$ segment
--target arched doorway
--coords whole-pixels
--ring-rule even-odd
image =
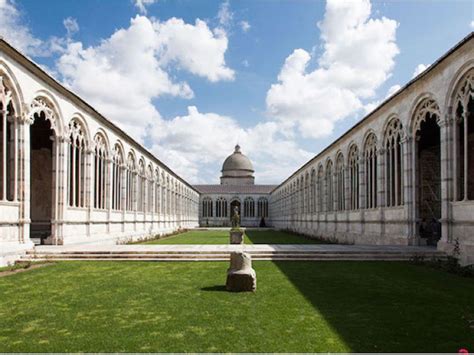
[[[436,246],[441,237],[441,161],[440,138],[440,128],[437,122],[438,115],[432,112],[426,112],[419,123],[415,133],[416,150],[415,154],[416,158],[416,200],[419,244],[426,245]]]
[[[53,158],[54,144],[53,140],[55,135],[51,125],[50,121],[46,119],[44,112],[34,113],[34,121],[30,128],[30,216],[31,220],[30,235],[31,240],[36,244],[48,244],[52,243],[53,194],[54,190],[53,177]]]

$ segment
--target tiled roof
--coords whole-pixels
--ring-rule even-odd
[[[204,194],[217,194],[221,193],[230,194],[234,193],[251,194],[268,194],[278,185],[221,185],[215,184],[217,185],[194,185],[193,187],[201,193]]]

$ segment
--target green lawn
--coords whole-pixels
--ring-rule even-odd
[[[257,293],[229,293],[224,291],[227,262],[86,262],[62,262],[62,263],[0,278],[0,352],[277,352],[456,352],[460,348],[474,349],[474,330],[469,327],[469,320],[474,320],[474,284],[472,280],[421,266],[392,262],[253,262],[259,279]]]
[[[229,244],[229,230],[194,230],[161,239],[156,239],[141,243],[143,244]],[[256,230],[247,230],[246,233],[244,243],[247,244],[317,244],[322,242],[313,239],[309,239],[303,236],[295,234],[291,234],[283,231],[269,230],[262,231]]]

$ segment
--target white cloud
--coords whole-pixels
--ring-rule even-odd
[[[220,4],[219,9],[217,16],[220,25],[226,28],[230,26],[232,22],[234,14],[233,13],[230,9],[230,4],[228,0]]]
[[[474,29],[474,19],[472,22],[471,20],[470,27],[472,29]]]
[[[399,90],[401,89],[401,86],[397,84],[392,86],[388,89],[386,97],[387,98],[391,96]]]
[[[156,2],[158,0],[134,0],[135,5],[138,9],[141,14],[147,14],[147,10],[146,7]]]
[[[278,77],[278,83],[272,85],[267,94],[266,102],[269,115],[280,121],[295,125],[304,137],[321,137],[331,133],[336,122],[349,116],[364,108],[364,100],[373,97],[377,88],[390,76],[394,63],[394,58],[399,52],[395,39],[397,22],[383,17],[379,19],[371,18],[371,5],[368,0],[346,1],[328,0],[323,21],[319,24],[324,51],[315,70],[309,72],[307,68],[313,58],[308,52],[302,49],[296,49],[287,57]]]
[[[194,25],[185,23],[182,19],[172,18],[164,22],[155,22],[154,27],[157,34],[157,44],[160,55],[160,63],[163,65],[174,63],[193,74],[204,77],[213,82],[224,80],[234,80],[234,71],[226,66],[224,55],[228,46],[228,41],[226,32],[218,28],[211,30],[204,21],[197,19]]]
[[[135,16],[128,28],[117,30],[111,37],[104,40],[97,46],[86,47],[80,42],[68,42],[67,46],[57,62],[57,70],[62,76],[64,82],[72,89],[86,99],[102,113],[111,118],[135,138],[142,140],[147,131],[161,119],[160,113],[153,104],[153,100],[164,95],[188,98],[193,97],[193,91],[186,82],[177,82],[168,74],[167,69],[173,65],[197,75],[205,77],[211,81],[215,81],[233,78],[233,71],[225,66],[224,55],[227,48],[227,39],[222,32],[213,33],[204,22],[197,20],[195,25],[185,24],[182,20],[173,18],[165,22],[153,21],[143,16]]]
[[[241,28],[244,33],[246,33],[250,30],[251,26],[248,21],[241,21],[240,24]]]
[[[14,2],[10,0],[0,0],[0,35],[12,45],[19,50],[27,55],[36,56],[47,55],[48,53],[44,42],[32,35],[28,27],[22,23],[22,16],[16,7]]]
[[[71,36],[79,31],[79,26],[76,19],[71,17],[69,17],[65,19],[64,18],[63,23],[64,27],[66,28],[67,34],[68,37],[72,37]]]
[[[241,127],[237,121],[230,117],[219,115],[215,113],[201,113],[195,106],[189,106],[187,115],[175,117],[171,120],[163,120],[160,125],[155,126],[152,135],[155,143],[152,149],[165,163],[191,181],[198,183],[206,182],[217,183],[221,165],[225,158],[232,153],[235,144],[239,143],[242,147],[244,153],[248,155],[253,162],[258,183],[274,182],[285,177],[292,171],[311,157],[311,153],[299,148],[296,142],[281,136],[280,131],[280,125],[274,122],[261,123],[246,129]]]
[[[429,65],[422,64],[418,64],[413,73],[412,78],[414,78],[426,70],[429,66]]]

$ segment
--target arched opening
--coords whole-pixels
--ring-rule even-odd
[[[441,237],[441,173],[440,130],[439,126],[436,121],[437,116],[426,112],[426,116],[419,126],[419,128],[416,132],[416,173],[417,215],[419,222],[418,235],[420,239],[420,244],[424,244],[436,246]]]
[[[52,228],[54,180],[53,169],[54,133],[49,120],[47,120],[44,112],[34,113],[34,122],[30,127],[30,159],[31,163],[30,168],[30,216],[31,220],[30,235],[31,240],[36,244],[48,244],[52,242]]]

